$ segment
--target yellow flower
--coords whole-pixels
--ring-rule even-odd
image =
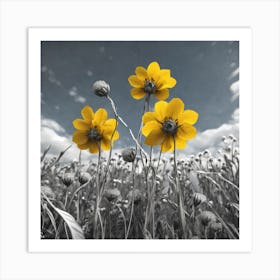
[[[180,98],[173,98],[169,103],[165,101],[160,101],[156,103],[154,108],[154,112],[148,112],[143,115],[142,120],[144,124],[142,132],[145,137],[146,135],[145,144],[152,146],[161,145],[161,151],[165,152],[174,150],[174,138],[175,140],[175,144],[177,149],[182,149],[186,147],[187,140],[193,139],[196,135],[196,128],[192,125],[197,122],[198,118],[198,113],[192,110],[184,110],[184,104]]]
[[[141,66],[136,67],[135,72],[136,75],[129,76],[128,80],[133,89],[131,89],[131,96],[135,99],[141,99],[147,94],[151,95],[152,94],[160,100],[163,100],[169,97],[169,88],[173,88],[176,84],[176,80],[171,76],[169,69],[160,69],[158,62],[152,62],[146,69]]]
[[[120,137],[118,131],[114,131],[117,124],[116,119],[107,119],[107,111],[102,108],[98,109],[95,114],[90,106],[85,106],[81,111],[82,119],[75,119],[73,122],[73,127],[77,129],[73,134],[72,141],[76,143],[79,149],[84,150],[89,149],[90,153],[98,153],[99,150],[98,145],[104,150],[109,150],[111,146],[111,137],[112,139],[112,143]]]

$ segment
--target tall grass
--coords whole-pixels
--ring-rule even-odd
[[[99,160],[86,163],[79,162],[60,163],[61,158],[68,148],[55,158],[48,157],[51,146],[43,152],[41,159],[41,239],[65,239],[69,238],[104,239],[239,239],[239,166],[238,143],[234,137],[230,136],[224,140],[224,147],[213,157],[208,150],[204,151],[195,156],[177,158],[175,153],[170,153],[168,157],[164,157],[160,154],[150,154],[148,165],[138,155],[133,163],[124,161],[121,154],[110,152],[110,156],[106,159],[99,152]]]

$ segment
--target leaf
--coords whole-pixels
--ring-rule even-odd
[[[196,192],[201,192],[201,189],[199,185],[199,181],[197,177],[197,174],[193,171],[191,171],[189,177],[190,177],[191,185],[193,186],[193,190]]]
[[[54,208],[54,209],[61,217],[67,225],[70,230],[72,238],[73,239],[85,239],[83,231],[80,226],[73,217],[73,216],[69,214],[69,213],[55,207]]]
[[[73,217],[69,213],[62,210],[54,206],[54,205],[42,191],[41,194],[44,198],[49,204],[58,214],[64,221],[67,225],[71,233],[72,239],[85,239],[83,231],[80,226]]]

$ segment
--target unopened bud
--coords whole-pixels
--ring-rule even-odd
[[[132,162],[134,161],[136,156],[136,152],[134,148],[126,148],[128,149],[124,149],[122,152],[122,157],[124,161],[128,162]]]
[[[94,92],[97,96],[102,97],[109,95],[110,91],[110,87],[109,84],[104,81],[100,80],[101,81],[97,81],[93,84],[92,88]]]

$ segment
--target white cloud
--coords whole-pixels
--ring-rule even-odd
[[[231,101],[233,102],[234,101],[239,97],[239,81],[235,81],[237,82],[232,83],[230,87],[230,89],[232,93]]]
[[[64,128],[54,120],[50,119],[43,118],[41,121],[41,152],[45,151],[49,145],[52,145],[47,155],[49,157],[56,157],[64,150],[69,146],[72,145],[70,149],[66,151],[61,160],[63,162],[72,162],[75,158],[76,160],[79,158],[79,154],[80,150],[76,146],[76,144],[71,141],[72,136],[67,134]],[[92,155],[88,151],[84,151],[82,155],[83,160],[88,160]]]
[[[230,90],[232,94],[231,98],[231,102],[235,101],[239,96],[239,80],[235,80],[237,81],[232,82],[230,86]],[[238,77],[239,73],[239,68],[235,69],[229,76],[228,79],[231,80],[232,80]]]
[[[79,103],[83,103],[82,104],[86,102],[86,98],[80,95],[79,95],[77,87],[73,86],[69,91],[68,94],[72,97],[73,97],[75,102]]]
[[[54,131],[55,132],[61,133],[65,133],[65,129],[61,126],[55,121],[51,119],[43,118],[41,120],[41,127],[45,127],[50,129]]]
[[[239,74],[239,68],[235,69],[229,76],[228,79],[230,80],[238,76]]]
[[[239,137],[239,109],[236,109],[233,113],[230,121],[224,124],[217,128],[213,129],[209,129],[198,133],[194,139],[189,141],[185,150],[179,152],[179,154],[184,155],[196,154],[206,149],[208,149],[211,153],[215,153],[222,145],[222,136],[228,136],[231,134],[238,139]]]
[[[86,102],[86,98],[82,96],[76,96],[75,98],[75,102],[82,103],[82,104]]]
[[[47,76],[48,81],[51,83],[55,84],[60,87],[62,86],[62,85],[61,81],[58,80],[56,76],[54,71],[51,69],[50,69],[45,65],[43,65],[41,69],[42,73],[45,73]]]

